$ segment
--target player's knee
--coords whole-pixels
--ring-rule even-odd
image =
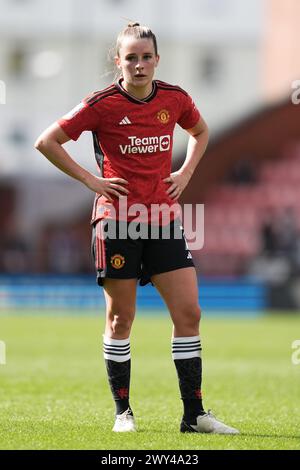
[[[193,329],[198,328],[201,316],[201,310],[198,304],[197,306],[194,305],[184,309],[184,310],[180,316],[180,326],[183,326],[189,329]]]
[[[195,306],[194,308],[190,310],[189,314],[187,316],[187,320],[190,325],[194,327],[198,327],[200,321],[201,315],[201,310],[199,306]]]
[[[111,323],[111,328],[112,332],[116,335],[127,336],[129,336],[133,320],[133,316],[132,314],[124,315],[120,315],[114,314]]]

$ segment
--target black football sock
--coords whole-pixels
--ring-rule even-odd
[[[130,377],[131,360],[130,357],[130,343],[129,338],[121,340],[114,339],[104,336],[103,341],[103,349],[109,383],[116,407],[116,414],[120,414],[130,408],[129,399]]]
[[[195,336],[191,337],[175,337],[172,341],[172,355],[176,368],[179,382],[179,386],[184,407],[184,415],[183,419],[189,423],[196,423],[197,416],[205,413],[202,403],[202,394],[201,390],[202,376],[201,344],[199,336]]]

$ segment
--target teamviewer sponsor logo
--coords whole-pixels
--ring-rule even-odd
[[[148,154],[160,152],[169,151],[171,146],[171,135],[166,135],[162,136],[146,137],[141,138],[134,136],[128,136],[129,143],[125,145],[119,145],[120,150],[122,155],[131,154]]]
[[[170,150],[170,145],[171,141],[170,140],[170,136],[168,135],[164,136],[161,136],[160,139],[160,151],[166,151]]]

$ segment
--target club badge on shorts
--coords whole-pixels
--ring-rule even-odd
[[[117,269],[121,269],[124,265],[125,263],[125,259],[122,255],[118,254],[116,254],[112,256],[110,261],[113,268]]]

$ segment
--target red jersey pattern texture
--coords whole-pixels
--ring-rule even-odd
[[[200,114],[191,97],[182,88],[157,80],[153,81],[153,86],[151,94],[143,100],[139,100],[126,92],[122,85],[122,79],[117,83],[113,84],[103,90],[94,92],[87,97],[69,113],[58,121],[59,125],[70,138],[76,141],[83,131],[92,131],[103,156],[103,161],[99,170],[104,178],[117,177],[126,179],[129,184],[125,186],[130,192],[127,197],[126,203],[128,207],[134,204],[144,204],[149,212],[152,204],[172,206],[174,202],[166,193],[169,185],[162,180],[170,175],[173,141],[173,134],[176,123],[186,130],[195,126],[200,118]],[[119,215],[119,199],[114,197],[113,205],[115,210],[111,212],[112,204],[104,197],[96,194],[92,217],[92,223],[102,218],[110,218],[111,214],[115,212],[117,218],[124,218]],[[126,220],[133,220],[138,214],[126,216]]]

